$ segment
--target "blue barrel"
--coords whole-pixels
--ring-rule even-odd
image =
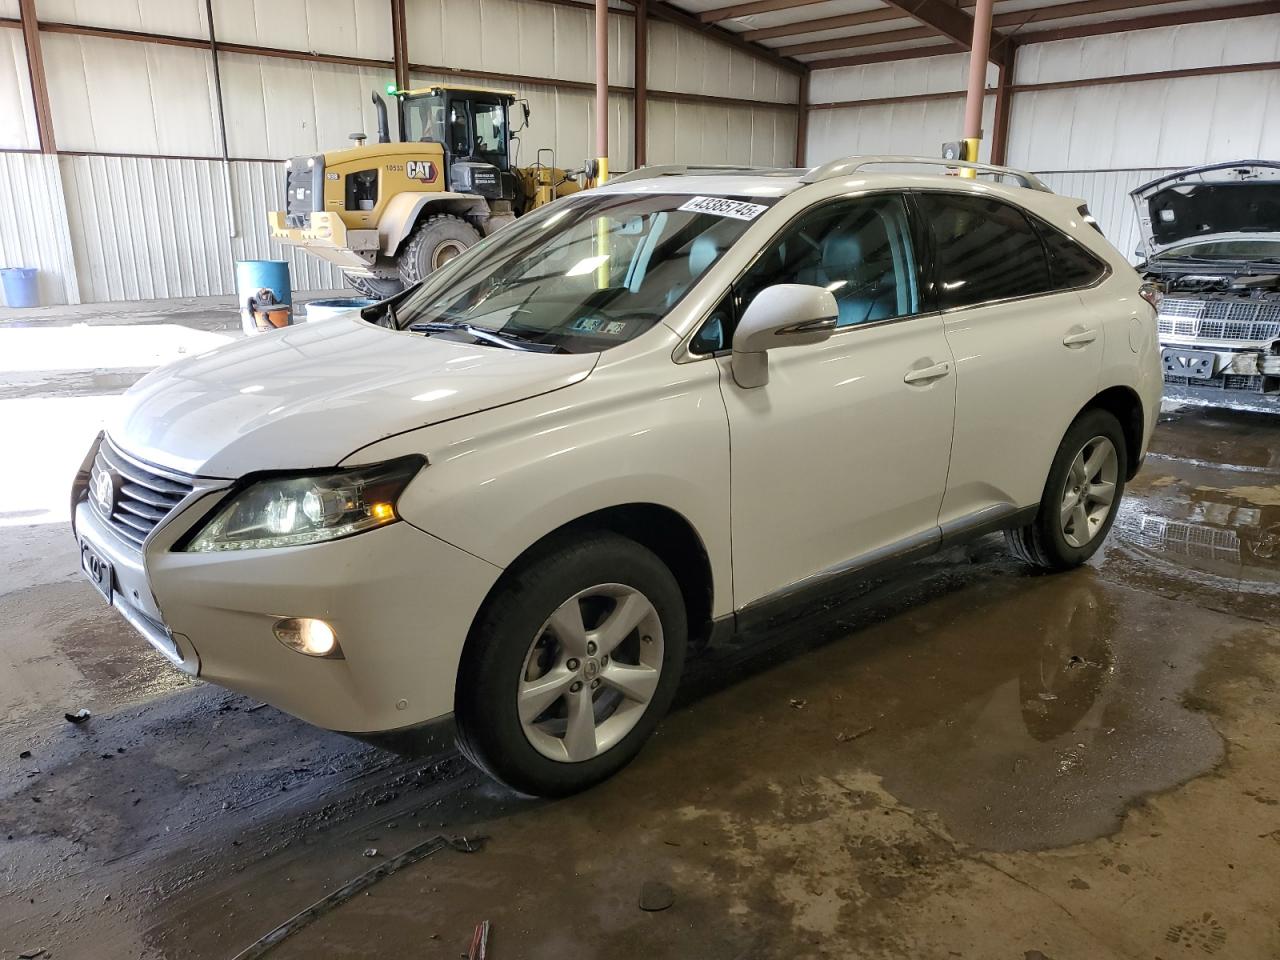
[[[269,290],[277,304],[282,304],[287,311],[291,306],[291,284],[288,260],[244,260],[236,262],[236,297],[241,313],[243,330],[248,334],[262,332],[263,326],[250,309],[250,299],[257,297],[260,291]]]
[[[39,305],[37,271],[33,268],[5,268],[0,270],[6,305],[10,307],[33,307]]]

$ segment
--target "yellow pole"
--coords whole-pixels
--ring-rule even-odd
[[[595,118],[596,124],[597,186],[605,184],[608,179],[608,141],[609,123],[608,100],[608,0],[596,0],[595,5],[596,102]],[[597,217],[596,232],[596,253],[600,260],[596,272],[597,289],[606,289],[609,284],[609,234],[607,217]]]

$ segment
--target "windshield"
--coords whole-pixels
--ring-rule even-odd
[[[477,158],[503,169],[507,168],[507,146],[506,109],[502,103],[475,102],[473,106],[474,116],[475,143],[474,154]]]
[[[588,192],[558,202],[525,217],[456,258],[407,297],[395,312],[400,328],[432,323],[431,335],[457,336],[469,342],[494,343],[459,326],[500,333],[504,338],[563,352],[597,352],[633,339],[657,324],[774,200],[692,196],[685,194],[625,194]],[[460,327],[451,331],[440,329],[449,323]]]
[[[442,143],[446,141],[445,133],[444,98],[438,95],[417,96],[402,99],[403,142],[436,141]]]

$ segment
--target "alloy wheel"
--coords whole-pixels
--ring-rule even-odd
[[[1089,545],[1105,524],[1116,496],[1119,468],[1118,456],[1114,443],[1106,436],[1096,436],[1085,443],[1073,460],[1068,473],[1060,509],[1061,530],[1068,545],[1079,548]]]
[[[657,690],[662,671],[664,650],[662,624],[655,606],[642,592],[626,585],[609,582],[584,589],[560,604],[532,640],[518,686],[518,710],[522,729],[530,744],[542,755],[555,761],[577,763],[599,756],[620,742],[640,720]]]

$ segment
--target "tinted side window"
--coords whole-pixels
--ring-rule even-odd
[[[689,346],[693,353],[707,353],[730,348],[734,326],[757,293],[769,286],[782,283],[798,283],[823,286],[834,294],[839,310],[838,327],[911,315],[920,311],[918,271],[904,197],[890,194],[849,201],[832,202],[803,215],[766,248],[735,286],[731,304],[722,304],[704,324]]]
[[[1022,212],[1001,201],[957,194],[921,193],[919,199],[923,214],[932,231],[936,253],[935,276],[940,307],[945,309],[1043,293],[1053,288],[1044,248],[1038,234]]]
[[[1087,286],[1101,278],[1106,270],[1106,264],[1074,240],[1046,223],[1036,222],[1048,255],[1054,287],[1065,289]]]
[[[831,203],[804,215],[765,250],[736,287],[738,316],[762,288],[779,283],[798,283],[822,286],[833,293],[839,308],[839,327],[914,314],[920,310],[916,264],[904,199],[895,194]]]

